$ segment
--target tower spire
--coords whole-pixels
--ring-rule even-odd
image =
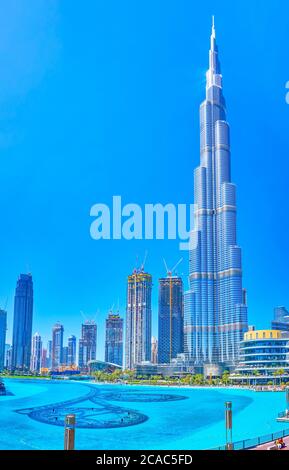
[[[221,77],[220,66],[218,58],[218,49],[216,41],[215,20],[214,14],[212,17],[212,23],[210,40],[209,61],[209,68],[207,72],[207,90],[210,86],[215,85],[221,87],[222,85],[221,81]]]
[[[216,51],[216,39],[215,22],[215,18],[213,14],[212,16],[212,20],[211,37],[211,46],[210,48],[212,52]]]

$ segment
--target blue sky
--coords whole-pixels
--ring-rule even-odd
[[[179,258],[178,241],[95,241],[90,238],[90,207],[97,202],[111,204],[112,196],[120,194],[125,203],[193,203],[193,170],[199,161],[198,107],[204,97],[205,73],[207,68],[211,15],[215,13],[215,19],[231,133],[232,155],[232,179],[237,185],[238,209],[238,241],[243,249],[244,286],[248,289],[249,322],[260,327],[269,326],[274,305],[289,305],[288,276],[288,239],[289,107],[285,101],[285,84],[289,79],[288,51],[289,5],[284,0],[267,3],[256,1],[207,1],[197,6],[190,1],[102,1],[86,0],[81,3],[52,0],[0,0],[0,207],[1,219],[0,244],[0,302],[3,307],[8,296],[8,341],[11,337],[14,289],[18,273],[30,270],[33,274],[35,293],[34,331],[38,330],[46,341],[50,336],[53,323],[59,320],[64,324],[66,336],[73,334],[79,337],[82,310],[88,317],[96,317],[99,329],[98,357],[103,358],[104,319],[111,305],[119,302],[121,315],[125,313],[126,277],[134,267],[137,253],[141,259],[145,250],[149,251],[146,267],[154,278],[153,309],[155,333],[157,314],[157,279],[165,274],[162,257],[172,266]],[[179,270],[186,277],[188,269],[186,256]]]

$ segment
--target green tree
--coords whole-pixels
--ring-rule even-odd
[[[225,370],[222,375],[222,382],[225,386],[226,385],[229,383],[229,375],[230,377],[229,371],[227,371]]]
[[[195,375],[194,375],[193,379],[193,383],[196,385],[202,385],[204,382],[204,376],[201,374],[197,374]]]
[[[285,370],[282,368],[277,369],[276,372],[275,370],[273,374],[276,378],[276,380],[278,376],[279,378],[279,385],[281,382],[281,377],[285,374]]]

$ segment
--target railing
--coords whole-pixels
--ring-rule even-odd
[[[279,431],[265,435],[250,439],[243,440],[234,442],[233,445],[233,450],[243,450],[255,447],[260,445],[265,444],[280,438],[283,438],[289,435],[289,429]],[[226,450],[226,445],[215,448],[210,450]]]

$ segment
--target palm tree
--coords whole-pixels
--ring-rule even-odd
[[[276,377],[280,376],[279,377],[279,384],[281,384],[281,377],[284,375],[285,371],[283,368],[279,368],[281,369],[277,369],[276,372],[275,370],[273,375]]]
[[[229,383],[229,371],[224,371],[223,375],[222,376],[222,382],[225,386],[226,385]]]
[[[253,374],[255,377],[260,376],[260,372],[256,369],[254,369]],[[257,379],[255,379],[255,387],[257,383]]]
[[[204,378],[202,374],[196,374],[193,379],[195,384],[198,385],[199,385],[203,384],[204,380]]]

